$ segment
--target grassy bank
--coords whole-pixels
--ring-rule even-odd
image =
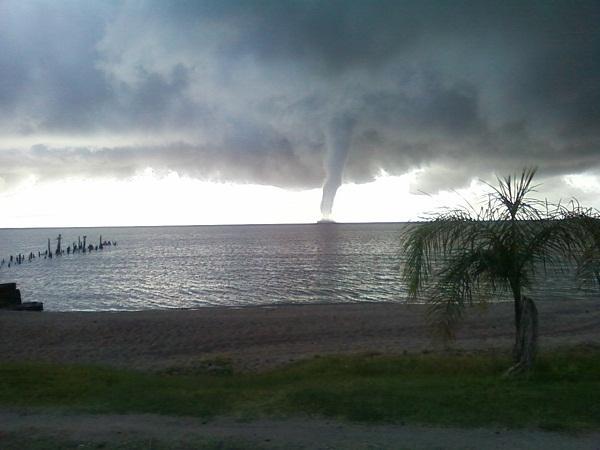
[[[500,376],[510,363],[504,356],[460,355],[450,356],[428,355],[393,357],[376,356],[322,357],[266,373],[254,374],[235,374],[226,361],[200,362],[195,369],[174,370],[159,374],[95,367],[34,364],[1,364],[0,369],[0,405],[7,407],[45,407],[96,413],[150,413],[193,416],[208,418],[223,415],[249,420],[259,417],[279,417],[305,415],[378,423],[388,422],[467,426],[501,425],[511,427],[537,427],[556,430],[600,429],[600,351],[596,349],[543,354],[533,374],[525,378],[510,381]]]

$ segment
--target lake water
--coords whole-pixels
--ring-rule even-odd
[[[59,232],[63,237],[63,248],[87,234],[88,242],[96,245],[101,234],[105,240],[116,240],[119,245],[88,253],[62,256],[44,260],[37,258],[31,262],[0,268],[0,282],[17,282],[25,301],[42,301],[46,310],[127,310],[306,303],[341,302],[403,302],[406,297],[406,289],[399,277],[402,260],[399,238],[406,224],[309,224],[305,225],[288,225],[98,228],[0,230],[0,259],[19,253],[26,254],[46,250],[48,237],[52,239],[53,252]],[[592,294],[575,290],[575,285],[564,280],[548,279],[544,281],[545,296],[588,296]]]

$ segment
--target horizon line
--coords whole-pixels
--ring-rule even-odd
[[[60,229],[78,229],[101,228],[144,228],[177,227],[196,227],[251,226],[287,226],[310,225],[324,225],[315,220],[314,222],[295,222],[273,223],[231,223],[209,224],[172,224],[150,225],[111,225],[89,226],[56,226],[22,227],[0,227],[0,231],[5,230],[27,230]],[[398,221],[346,222],[334,221],[325,223],[328,225],[367,225],[390,224],[400,224],[407,223],[422,222],[422,220],[407,220],[403,221]]]

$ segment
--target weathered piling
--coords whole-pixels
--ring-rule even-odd
[[[83,253],[101,250],[108,246],[116,245],[116,241],[106,241],[102,239],[102,235],[99,236],[98,245],[87,244],[87,236],[83,236],[83,242],[79,236],[78,239],[78,243],[74,242],[65,249],[63,249],[62,242],[63,238],[61,233],[57,238],[57,245],[54,254],[51,249],[51,239],[47,238],[47,248],[42,252],[37,250],[37,256],[40,260],[43,256],[43,260],[51,259],[55,256],[71,255],[81,251]],[[35,252],[30,251],[29,253],[25,254],[18,253],[15,255],[9,255],[7,259],[2,259],[0,263],[0,268],[5,267],[9,268],[12,266],[24,264],[26,261],[30,263],[36,258]]]
[[[60,233],[57,238],[57,243],[56,252],[55,252],[57,256],[60,256],[62,254],[61,243],[62,237]]]

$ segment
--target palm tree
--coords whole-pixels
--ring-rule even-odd
[[[470,206],[447,211],[433,216],[431,220],[411,227],[403,236],[403,246],[407,258],[403,271],[403,279],[407,282],[410,299],[425,298],[430,305],[429,312],[432,321],[445,338],[451,338],[466,306],[489,300],[491,296],[506,292],[510,293],[514,302],[515,340],[513,351],[513,365],[507,373],[517,373],[528,369],[533,365],[537,348],[538,315],[534,301],[527,293],[540,274],[550,270],[562,270],[571,266],[578,267],[577,273],[583,280],[593,274],[600,285],[600,216],[596,211],[584,208],[574,201],[567,206],[554,204],[528,197],[536,188],[531,184],[537,169],[524,169],[520,176],[498,178],[498,187],[492,186],[485,205],[478,210]]]

